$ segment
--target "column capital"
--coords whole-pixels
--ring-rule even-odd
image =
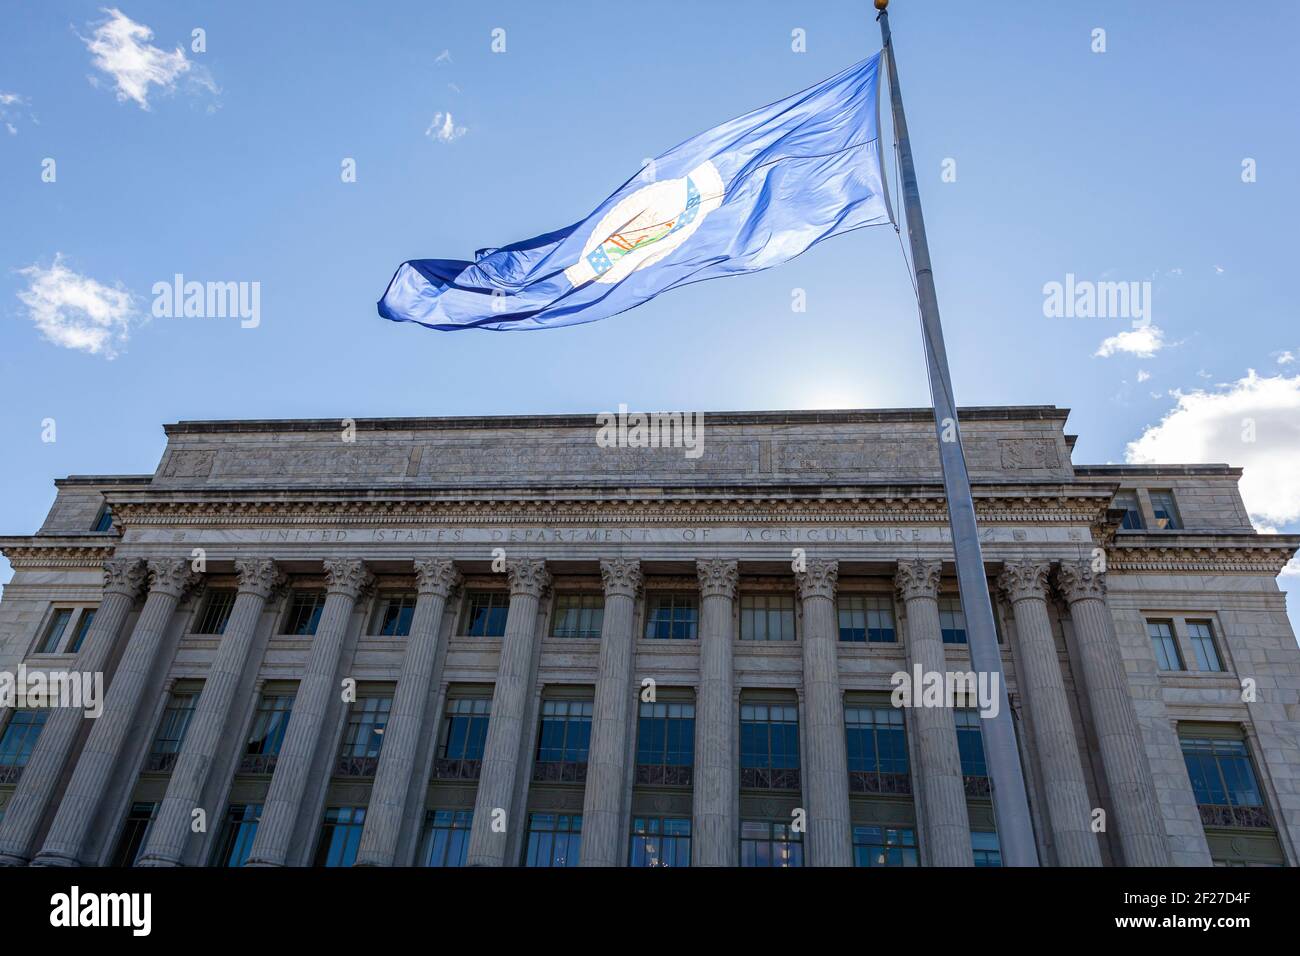
[[[103,565],[103,589],[105,593],[119,593],[134,599],[142,589],[145,583],[147,574],[144,561],[140,559],[126,558],[113,558],[105,561]]]
[[[600,561],[600,568],[605,596],[620,595],[635,598],[644,583],[639,559],[609,559]]]
[[[807,561],[806,570],[794,573],[800,598],[805,600],[814,597],[822,597],[834,600],[836,592],[838,579],[838,561],[827,559],[812,559]]]
[[[1024,562],[1006,562],[997,580],[998,587],[1004,592],[1011,603],[1032,599],[1046,602],[1048,594],[1048,574],[1050,567],[1047,563],[1028,561]]]
[[[544,559],[521,559],[507,562],[506,572],[508,577],[511,595],[527,595],[540,598],[550,589],[552,579]]]
[[[1105,600],[1107,590],[1105,572],[1094,570],[1091,561],[1061,561],[1056,573],[1056,584],[1059,591],[1070,604],[1087,599]]]
[[[697,575],[702,597],[717,596],[734,599],[738,582],[738,564],[735,560],[715,559],[697,559]]]
[[[193,571],[188,558],[162,558],[147,561],[150,592],[158,592],[179,598],[188,590],[201,583],[202,577]]]
[[[447,598],[461,586],[462,576],[451,559],[416,559],[414,563],[418,594]]]
[[[324,572],[327,583],[327,593],[335,593],[344,595],[354,600],[372,585],[374,578],[362,560],[348,559],[328,559],[323,562]]]
[[[238,591],[245,593],[249,593],[265,599],[270,597],[274,590],[284,585],[286,576],[271,559],[238,559],[233,564],[239,580]]]
[[[905,601],[920,598],[937,599],[942,565],[939,560],[916,559],[899,561],[894,579],[895,586],[901,598]]]

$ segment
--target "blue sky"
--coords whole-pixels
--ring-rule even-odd
[[[708,127],[818,81],[879,48],[869,2],[449,3],[177,4],[132,0],[113,13],[94,3],[7,4],[0,42],[0,228],[0,533],[29,533],[40,524],[62,474],[152,472],[164,445],[161,423],[183,419],[582,412],[613,408],[732,409],[928,405],[913,301],[897,239],[887,226],[833,239],[774,271],[683,288],[606,322],[539,333],[435,333],[378,319],[373,306],[398,262],[415,257],[458,257],[561,227],[583,217],[649,157]],[[891,15],[959,403],[1069,406],[1078,462],[1117,462],[1149,453],[1167,461],[1226,460],[1247,467],[1247,500],[1259,526],[1300,531],[1300,361],[1300,330],[1293,290],[1300,126],[1294,119],[1300,7],[1293,3],[975,3],[896,0]],[[1045,318],[1043,285],[1070,275],[1086,280],[1151,281],[1153,326],[1098,357],[1102,342],[1133,330],[1126,319]],[[178,273],[189,279],[261,283],[260,325],[242,329],[237,319],[149,319],[153,285]],[[102,310],[98,352],[52,342],[84,331],[86,298]],[[1241,441],[1240,421],[1257,422],[1256,441]],[[791,311],[793,289],[805,290],[807,312]],[[342,182],[341,164],[355,159],[356,182]],[[57,441],[41,441],[46,418],[56,420]],[[205,30],[206,52],[191,49],[194,28]],[[55,182],[42,182],[43,160],[55,160]],[[493,30],[504,30],[505,52],[492,52]],[[1092,52],[1096,28],[1105,30],[1105,53]],[[955,160],[956,181],[943,182],[944,160]],[[1244,160],[1254,160],[1255,182],[1243,182]]]

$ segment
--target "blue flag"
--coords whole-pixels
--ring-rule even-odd
[[[879,53],[806,90],[704,132],[657,157],[578,224],[513,245],[479,251],[474,262],[441,259],[408,261],[400,266],[378,304],[379,315],[394,321],[412,321],[434,329],[538,329],[590,322],[622,312],[672,288],[709,278],[758,271],[785,262],[827,237],[891,220],[882,174],[877,105],[881,57]]]

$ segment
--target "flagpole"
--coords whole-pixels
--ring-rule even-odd
[[[888,69],[893,121],[899,155],[901,188],[912,256],[945,493],[949,514],[959,591],[972,665],[977,672],[997,676],[997,714],[981,719],[982,737],[990,782],[1002,862],[1008,866],[1037,867],[1038,862],[1021,765],[1013,728],[976,522],[971,490],[959,429],[915,171],[892,46],[886,0],[875,0]]]

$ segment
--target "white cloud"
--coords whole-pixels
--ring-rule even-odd
[[[125,343],[138,316],[131,293],[117,282],[112,288],[73,271],[65,265],[61,254],[56,254],[53,264],[47,270],[36,263],[17,272],[28,279],[28,287],[17,295],[27,308],[29,317],[48,341],[60,346],[112,358]]]
[[[451,113],[437,112],[424,134],[443,142],[451,142],[463,136],[467,131],[466,127],[455,125]]]
[[[1100,344],[1095,354],[1096,357],[1109,357],[1117,353],[1127,353],[1142,358],[1151,358],[1166,345],[1163,331],[1155,325],[1148,324],[1107,338]]]
[[[179,80],[184,77],[193,87],[215,94],[220,91],[205,69],[194,66],[180,46],[170,53],[151,44],[154,32],[147,26],[133,21],[116,8],[107,8],[108,20],[98,25],[90,39],[82,38],[92,55],[92,64],[115,80],[117,99],[122,102],[133,101],[142,109],[149,110],[150,87],[154,86],[166,93],[174,92]]]
[[[1282,365],[1290,364],[1296,361],[1295,355],[1291,351],[1287,350],[1282,352],[1276,357],[1277,364]]]
[[[22,103],[22,97],[18,94],[0,91],[0,106],[8,106]]]
[[[18,129],[15,123],[20,120],[27,102],[24,97],[14,92],[0,91],[0,119],[4,124],[6,129],[10,135],[17,135]]]
[[[439,65],[452,62],[452,55],[448,49],[443,49],[437,56],[434,61],[435,63]]]
[[[1159,424],[1147,428],[1141,437],[1126,446],[1126,462],[1138,464],[1225,463],[1244,467],[1240,488],[1248,510],[1257,527],[1281,526],[1300,520],[1300,376],[1260,377],[1251,369],[1244,378],[1209,391],[1173,392],[1178,404]]]
[[[1151,374],[1145,370],[1139,369],[1136,377],[1139,384],[1147,381],[1151,378]]]

